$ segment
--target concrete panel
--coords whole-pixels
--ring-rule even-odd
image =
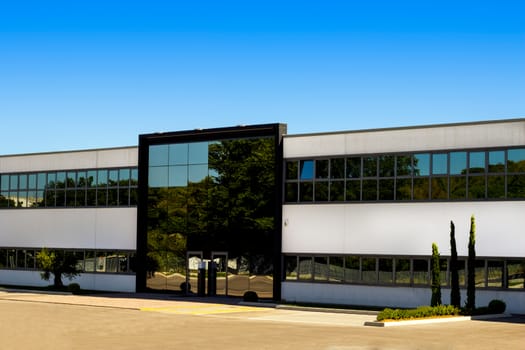
[[[350,305],[359,305],[385,307],[414,307],[430,304],[431,294],[430,286],[426,288],[420,288],[376,286],[337,284],[282,282],[282,299],[291,302],[299,302]],[[476,293],[476,306],[487,306],[492,299],[499,299],[505,301],[507,308],[506,312],[521,314],[525,314],[525,291],[484,290],[477,288]],[[450,289],[442,288],[442,304],[449,304]],[[461,290],[461,301],[466,301],[466,290]]]
[[[525,236],[522,232],[525,225],[525,201],[509,201],[504,202],[393,203],[351,204],[285,205],[283,209],[283,237],[283,253],[333,253],[417,255],[431,255],[431,243],[436,242],[442,255],[450,255],[449,246],[450,220],[454,221],[456,228],[456,237],[459,255],[468,256],[467,246],[471,214],[475,215],[477,230],[476,252],[478,256],[495,257],[525,257]]]
[[[322,134],[290,136],[284,138],[284,158],[361,154],[400,152],[442,150],[447,149],[503,147],[525,145],[525,120],[521,120],[457,125],[433,126],[359,131],[328,134]]]
[[[63,276],[62,282],[66,285],[73,283],[78,283],[82,289],[123,292],[135,292],[135,275],[101,274],[92,274],[84,273],[70,280],[64,277]],[[46,281],[41,278],[39,271],[4,270],[0,270],[0,284],[10,285],[33,286],[43,287],[52,284],[52,281]]]
[[[24,209],[0,210],[0,224],[2,235],[2,247],[33,247],[37,248],[44,247],[84,248],[91,249],[95,248],[106,249],[127,249],[132,250],[136,249],[136,218],[137,212],[136,208],[85,208],[79,209],[67,208],[62,209]]]
[[[94,150],[33,154],[5,156],[0,156],[0,172],[22,172],[76,169],[103,168],[114,167],[136,167],[138,164],[138,147],[129,147],[127,148],[121,148]]]

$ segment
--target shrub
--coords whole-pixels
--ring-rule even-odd
[[[182,282],[179,287],[182,292],[190,292],[191,290],[191,284],[188,282]]]
[[[493,314],[497,314],[504,313],[506,309],[506,304],[504,301],[496,299],[492,300],[491,300],[488,305],[488,312]]]
[[[257,293],[253,291],[246,291],[243,296],[243,301],[248,302],[258,302],[259,299]]]
[[[68,286],[68,291],[72,293],[73,294],[79,294],[81,289],[79,284],[77,283],[70,283]]]
[[[451,305],[439,305],[437,306],[421,306],[415,309],[393,309],[387,308],[380,312],[377,317],[377,321],[390,320],[416,319],[418,318],[433,317],[446,316],[459,315],[460,310],[456,307]]]

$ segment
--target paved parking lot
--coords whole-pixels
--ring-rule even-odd
[[[39,348],[43,349],[278,349],[441,349],[523,349],[525,341],[525,318],[508,318],[491,321],[471,321],[386,328],[364,327],[363,322],[375,319],[373,315],[287,310],[266,307],[239,305],[230,300],[222,302],[201,302],[146,295],[110,295],[88,296],[58,295],[11,292],[0,292],[0,314],[3,322],[0,328],[1,349]]]

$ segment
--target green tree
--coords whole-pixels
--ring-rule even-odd
[[[455,226],[452,220],[450,223],[450,235],[451,257],[450,261],[451,285],[450,304],[457,307],[460,307],[461,298],[460,293],[459,281],[458,268],[458,259],[456,243],[455,234]]]
[[[436,306],[442,304],[441,299],[441,292],[440,269],[440,257],[437,245],[436,243],[432,243],[432,262],[431,266],[432,282],[431,287],[432,293],[431,302],[431,306]]]
[[[474,215],[472,215],[469,235],[468,251],[467,284],[467,295],[466,308],[471,310],[475,310],[475,263],[476,259],[475,244],[475,220]]]
[[[74,277],[80,274],[81,270],[79,270],[77,265],[78,261],[74,254],[66,252],[62,250],[48,250],[47,248],[43,248],[36,256],[38,267],[43,271],[41,274],[42,279],[49,281],[52,273],[54,277],[53,282],[54,287],[59,288],[63,287],[62,276],[64,276],[71,280]]]

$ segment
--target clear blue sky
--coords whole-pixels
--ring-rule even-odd
[[[398,0],[338,1],[263,1],[85,0],[43,1],[1,0],[0,8],[0,154],[8,154],[136,145],[140,133],[275,122],[287,123],[290,134],[525,117],[525,1]]]

